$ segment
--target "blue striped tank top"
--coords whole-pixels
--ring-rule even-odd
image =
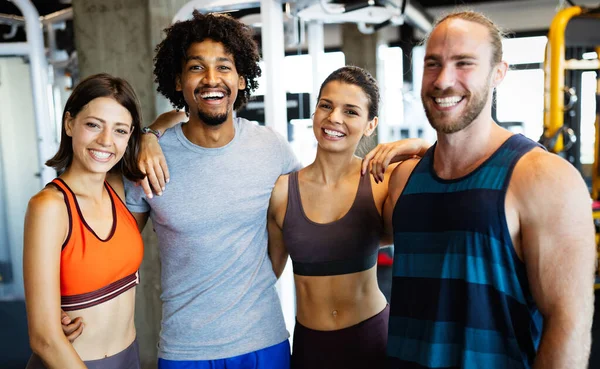
[[[521,135],[513,135],[496,152],[474,171],[460,179],[444,180],[436,175],[433,168],[434,145],[426,154],[414,169],[395,207],[393,214],[394,243],[395,248],[388,346],[388,362],[390,368],[484,368],[488,369],[531,368],[533,363],[542,332],[542,317],[531,295],[524,265],[515,252],[506,222],[504,205],[506,193],[513,169],[518,160],[538,144]]]

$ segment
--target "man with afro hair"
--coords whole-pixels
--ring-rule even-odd
[[[176,23],[166,30],[166,38],[157,46],[154,72],[159,91],[177,108],[185,110],[190,119],[187,123],[176,123],[159,118],[143,136],[146,152],[164,152],[165,164],[141,163],[149,178],[165,174],[171,179],[166,190],[161,182],[157,196],[152,195],[146,182],[145,189],[126,183],[127,203],[142,229],[150,215],[159,241],[160,250],[163,315],[158,347],[158,368],[227,368],[288,369],[290,353],[288,335],[275,286],[276,280],[267,251],[267,210],[272,187],[279,176],[299,169],[300,165],[286,140],[269,128],[256,125],[242,118],[234,118],[232,114],[246,103],[251,92],[258,87],[257,78],[261,75],[258,50],[249,27],[226,15],[195,13],[191,20]]]

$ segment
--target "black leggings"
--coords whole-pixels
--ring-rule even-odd
[[[389,313],[389,304],[384,310],[372,317],[351,327],[333,331],[319,331],[308,328],[296,321],[294,333],[291,365],[291,369],[377,369],[384,368],[385,364]]]

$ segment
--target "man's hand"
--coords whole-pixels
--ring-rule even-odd
[[[426,141],[416,138],[412,138],[378,145],[365,156],[363,160],[361,173],[364,175],[368,172],[370,163],[370,171],[377,183],[384,181],[384,174],[387,168],[390,164],[406,160],[415,157],[422,157],[430,146]]]
[[[149,199],[153,197],[153,189],[156,194],[160,196],[165,189],[170,177],[166,161],[163,153],[157,138],[154,134],[148,133],[141,136],[142,137],[138,162],[138,167],[147,176],[137,184],[141,184],[146,195]],[[162,114],[157,117],[150,127],[163,133],[180,122],[187,121],[187,117],[186,113],[182,111],[173,110]]]
[[[146,177],[139,182],[148,198],[153,198],[152,188],[159,197],[165,189],[166,183],[170,181],[170,176],[164,155],[158,141],[157,137],[152,134],[144,134],[141,141],[140,150],[138,161],[138,165],[142,173],[146,174]]]
[[[61,309],[61,324],[63,332],[66,337],[72,343],[80,336],[83,330],[84,326],[83,320],[79,316],[73,320],[63,311]]]

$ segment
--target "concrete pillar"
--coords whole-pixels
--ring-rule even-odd
[[[355,23],[345,23],[341,25],[342,33],[342,51],[345,56],[345,61],[346,65],[354,65],[366,69],[377,79],[377,49],[379,42],[379,37],[377,32],[370,34],[364,34],[359,31]],[[362,157],[378,144],[378,137],[375,132],[370,139],[363,139],[359,145],[356,154]]]
[[[355,23],[345,23],[341,25],[342,31],[342,50],[345,55],[346,65],[354,65],[366,69],[376,78],[378,34],[377,33],[369,34],[364,34],[359,31]]]
[[[105,72],[127,79],[133,86],[141,103],[144,125],[149,125],[158,114],[171,109],[167,101],[156,93],[153,72],[153,60],[155,46],[164,36],[162,30],[168,27],[177,10],[188,1],[182,0],[87,0],[73,0],[75,38],[81,78],[100,72]],[[143,233],[145,248],[144,260],[140,269],[141,283],[137,289],[135,321],[143,369],[156,368],[156,357],[158,337],[162,312],[160,298],[160,267],[157,240],[150,221]]]

